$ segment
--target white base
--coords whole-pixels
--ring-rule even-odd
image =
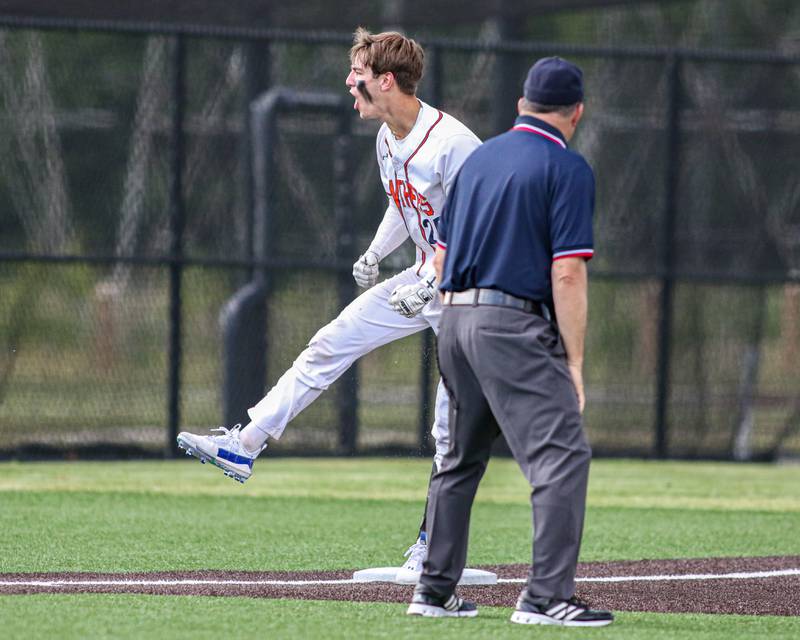
[[[356,571],[353,575],[353,582],[384,582],[407,585],[415,585],[418,581],[421,573],[395,567],[379,567]],[[481,570],[465,568],[458,585],[492,585],[497,584],[497,574]]]

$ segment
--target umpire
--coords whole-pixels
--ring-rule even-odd
[[[594,610],[575,598],[575,576],[583,526],[590,453],[581,422],[584,399],[582,369],[587,313],[587,261],[593,253],[594,176],[586,161],[567,147],[584,112],[582,71],[561,57],[538,60],[529,71],[518,106],[519,116],[511,130],[487,141],[466,160],[452,188],[440,221],[436,263],[444,304],[438,344],[441,373],[450,394],[450,449],[432,483],[428,512],[429,540],[428,556],[408,614],[465,617],[477,615],[477,606],[454,595],[466,561],[469,519],[473,500],[496,438],[501,431],[532,489],[534,559],[511,621],[516,623],[598,627],[614,621],[611,612]]]

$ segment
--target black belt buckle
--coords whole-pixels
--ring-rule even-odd
[[[531,313],[535,313],[536,311],[535,307],[536,307],[535,303],[531,300],[528,299],[524,299],[522,308],[524,312]]]

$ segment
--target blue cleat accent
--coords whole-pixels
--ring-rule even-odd
[[[233,429],[229,430],[223,427],[211,430],[223,432],[221,435],[203,436],[182,432],[177,437],[178,446],[185,450],[189,456],[195,456],[204,464],[208,462],[220,468],[225,475],[243,483],[252,475],[253,462],[260,452],[266,447],[266,443],[258,452],[250,452],[245,450],[239,439],[240,429],[238,425]]]
[[[253,463],[253,458],[248,457],[236,454],[230,451],[223,449],[219,449],[217,455],[218,458],[234,463],[234,464],[247,465],[251,468]]]

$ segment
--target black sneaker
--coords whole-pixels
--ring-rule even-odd
[[[534,624],[572,626],[603,626],[611,624],[615,618],[610,611],[589,609],[589,605],[574,597],[567,600],[542,598],[533,598],[522,595],[517,602],[516,609],[511,618],[512,622],[522,624]]]
[[[478,615],[478,611],[475,603],[466,601],[458,597],[454,594],[442,597],[423,593],[415,593],[411,603],[407,611],[407,615],[419,615],[427,617],[474,617]]]

